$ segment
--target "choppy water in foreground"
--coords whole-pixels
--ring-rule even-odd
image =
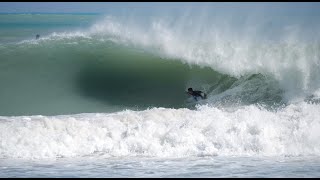
[[[136,157],[134,158],[112,158],[104,159],[92,157],[87,157],[71,159],[60,159],[53,161],[25,161],[5,160],[0,163],[1,168],[0,177],[67,177],[71,178],[80,177],[82,178],[87,177],[162,177],[167,178],[171,177],[175,178],[218,177],[271,177],[275,178],[280,177],[304,178],[319,177],[320,173],[320,160],[312,157],[288,157],[272,158],[264,157],[260,158],[248,157],[225,157],[220,157],[183,158],[170,159],[154,158],[149,159]]]

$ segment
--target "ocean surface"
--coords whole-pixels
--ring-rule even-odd
[[[158,13],[145,15],[140,13],[97,14],[91,13],[63,14],[45,13],[0,13],[0,177],[320,177],[320,16],[316,13],[305,14],[298,11],[268,15],[254,11],[223,16],[209,10],[200,12],[189,10],[179,14]],[[185,92],[189,87],[206,92],[208,99],[195,102]]]

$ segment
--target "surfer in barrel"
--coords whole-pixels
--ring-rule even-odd
[[[188,91],[186,93],[192,96],[193,96],[196,101],[198,100],[197,97],[201,97],[202,99],[206,99],[207,97],[207,96],[204,92],[200,91],[195,91],[191,88],[188,88]]]

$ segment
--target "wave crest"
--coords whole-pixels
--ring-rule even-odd
[[[165,58],[172,59],[179,59],[182,63],[195,64],[201,67],[210,67],[215,70],[238,78],[242,76],[261,73],[260,74],[272,76],[279,81],[281,88],[286,90],[286,99],[293,101],[309,96],[313,94],[320,89],[320,80],[319,76],[320,72],[320,43],[318,35],[311,39],[302,39],[304,33],[303,28],[299,26],[288,25],[281,28],[278,33],[282,36],[271,39],[264,38],[264,31],[260,32],[261,28],[248,23],[245,27],[240,27],[236,30],[232,25],[215,23],[196,22],[191,18],[189,23],[184,21],[172,22],[160,17],[152,19],[143,23],[138,20],[135,21],[117,17],[107,16],[102,20],[94,24],[90,28],[80,31],[67,33],[53,34],[49,38],[61,38],[78,37],[93,38],[96,40],[110,40],[125,45],[136,46]]]

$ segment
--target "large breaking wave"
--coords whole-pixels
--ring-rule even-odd
[[[320,72],[319,35],[307,40],[300,36],[304,31],[297,26],[286,26],[277,37],[262,37],[259,28],[252,26],[237,29],[223,23],[217,24],[206,24],[196,19],[183,18],[176,24],[165,19],[153,19],[148,23],[141,23],[108,16],[87,29],[82,29],[77,31],[53,33],[38,40],[27,40],[17,43],[0,44],[1,62],[1,89],[0,153],[1,157],[43,158],[69,157],[90,155],[113,156],[145,156],[172,157],[224,155],[319,155],[319,126]],[[208,92],[208,99],[196,105],[190,105],[184,92],[188,86]]]

